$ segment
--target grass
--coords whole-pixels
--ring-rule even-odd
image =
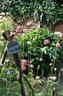
[[[0,82],[0,96],[20,96],[19,93],[20,95],[19,86],[19,85],[17,81],[13,82],[9,82],[3,83]]]
[[[19,88],[20,88],[18,82],[17,81],[13,81],[13,82],[2,82],[0,81],[0,96],[20,96],[20,91],[19,90],[20,90]],[[52,92],[51,85],[48,85],[48,86],[44,87],[44,89],[43,88],[41,88],[41,85],[39,84],[39,85],[38,84],[36,84],[36,87],[35,87],[35,84],[34,87],[35,87],[35,91],[34,92],[35,92],[35,95],[34,96],[52,96],[51,92]],[[32,96],[31,93],[28,94],[27,96]],[[29,88],[28,90],[26,89],[27,91],[26,92],[28,91],[28,92],[30,92]],[[33,82],[34,83],[34,81]],[[40,86],[39,85],[40,85]],[[43,87],[43,86],[42,86]]]
[[[40,79],[36,80],[32,78],[30,79],[32,80],[28,80],[28,81],[24,79],[23,78],[23,82],[25,89],[25,91],[27,95],[25,96],[54,96],[52,95],[53,93],[53,87],[55,86],[57,91],[59,95],[57,96],[63,96],[63,83],[61,84],[58,82],[54,82],[51,80],[47,80],[44,78],[45,79]],[[20,96],[20,87],[18,82],[16,81],[5,81],[7,82],[0,80],[0,96]],[[32,91],[31,91],[29,86],[30,82],[31,84],[33,87],[32,87],[34,90],[34,95],[32,95]]]

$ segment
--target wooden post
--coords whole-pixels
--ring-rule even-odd
[[[21,90],[21,95],[24,96],[26,96],[25,91],[23,86],[22,77],[22,69],[20,65],[21,62],[20,61],[18,53],[17,53],[13,54],[13,55],[16,65],[18,68],[20,76],[19,75],[19,80],[18,80],[20,84],[21,89],[20,92]]]
[[[7,45],[4,50],[4,52],[0,61],[0,64],[4,64],[5,59],[7,55]]]

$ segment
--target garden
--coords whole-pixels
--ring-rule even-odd
[[[0,0],[0,96],[63,96],[63,33],[58,31],[56,33],[54,30],[55,26],[54,26],[57,22],[59,25],[59,22],[63,24],[63,1],[61,0],[60,1],[54,0],[25,0],[9,0],[3,1],[5,0]]]

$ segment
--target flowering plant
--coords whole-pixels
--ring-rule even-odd
[[[40,28],[38,29],[36,29],[31,31],[27,33],[22,34],[22,36],[19,36],[18,40],[21,46],[21,58],[27,58],[31,61],[29,62],[34,65],[36,69],[36,66],[40,65],[40,67],[44,64],[51,65],[50,63],[54,64],[52,63],[54,63],[55,60],[55,62],[60,60],[60,58],[59,58],[61,54],[60,54],[62,51],[62,43],[61,38],[62,34],[59,32],[61,35],[61,37],[58,33],[58,32],[53,33],[48,31],[47,29],[41,28],[43,29]]]
[[[43,54],[47,55],[46,54],[51,58],[49,59],[57,59],[60,51],[61,51],[62,46],[61,43],[61,38],[59,34],[57,33],[59,32],[52,33],[47,30],[47,29],[40,28],[38,29],[37,29],[30,31],[32,32],[24,33],[20,36],[19,36],[18,40],[21,46],[21,56],[24,57],[28,58],[28,57],[31,53],[31,58],[34,58],[35,56],[35,59],[40,60],[41,57],[43,60]]]

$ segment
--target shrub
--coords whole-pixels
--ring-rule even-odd
[[[63,1],[61,0],[62,1],[52,0],[35,0],[37,1],[29,0],[24,1],[26,0],[17,0],[19,1],[15,0],[5,0],[7,1],[3,0],[0,0],[0,12],[9,12],[12,16],[14,20],[18,22],[22,22],[22,21],[26,20],[26,18],[30,16],[34,16],[36,21],[38,21],[36,20],[40,21],[40,23],[49,27],[50,27],[60,20],[61,21],[62,20],[63,22],[63,6],[62,8]]]
[[[26,20],[26,18],[32,14],[33,10],[33,3],[30,1],[26,1],[20,0],[16,1],[18,0],[5,0],[7,1],[1,0],[0,3],[0,12],[6,12],[4,13],[9,12],[10,13],[14,20],[18,22],[22,22],[22,21]]]
[[[29,62],[35,66],[34,69],[34,70],[37,71],[37,69],[35,70],[35,68],[37,68],[37,65],[39,68],[38,69],[41,69],[42,72],[42,67],[44,69],[45,67],[45,71],[48,75],[48,71],[49,71],[53,70],[54,67],[56,62],[57,62],[61,59],[59,58],[60,56],[60,52],[62,52],[62,46],[60,38],[60,35],[53,33],[49,32],[47,29],[43,29],[39,28],[40,29],[36,29],[31,31],[27,33],[25,33],[18,37],[18,42],[19,40],[21,50],[20,55],[21,53],[21,58],[26,58],[27,60],[27,58],[31,61]],[[40,73],[40,70],[37,72]],[[51,70],[50,69],[51,67]]]
[[[47,27],[51,28],[55,23],[59,21],[63,21],[62,17],[63,18],[63,15],[62,15],[63,13],[62,13],[62,10],[63,10],[62,6],[63,6],[63,3],[61,3],[61,0],[59,4],[59,0],[57,5],[57,0],[42,0],[42,1],[40,0],[41,2],[40,4],[39,1],[37,1],[34,7],[35,7],[35,11],[34,11],[35,19],[36,21],[40,21],[40,25],[41,25],[41,27],[44,27],[47,26]],[[62,2],[63,2],[63,1]],[[60,3],[61,3],[61,4]]]

